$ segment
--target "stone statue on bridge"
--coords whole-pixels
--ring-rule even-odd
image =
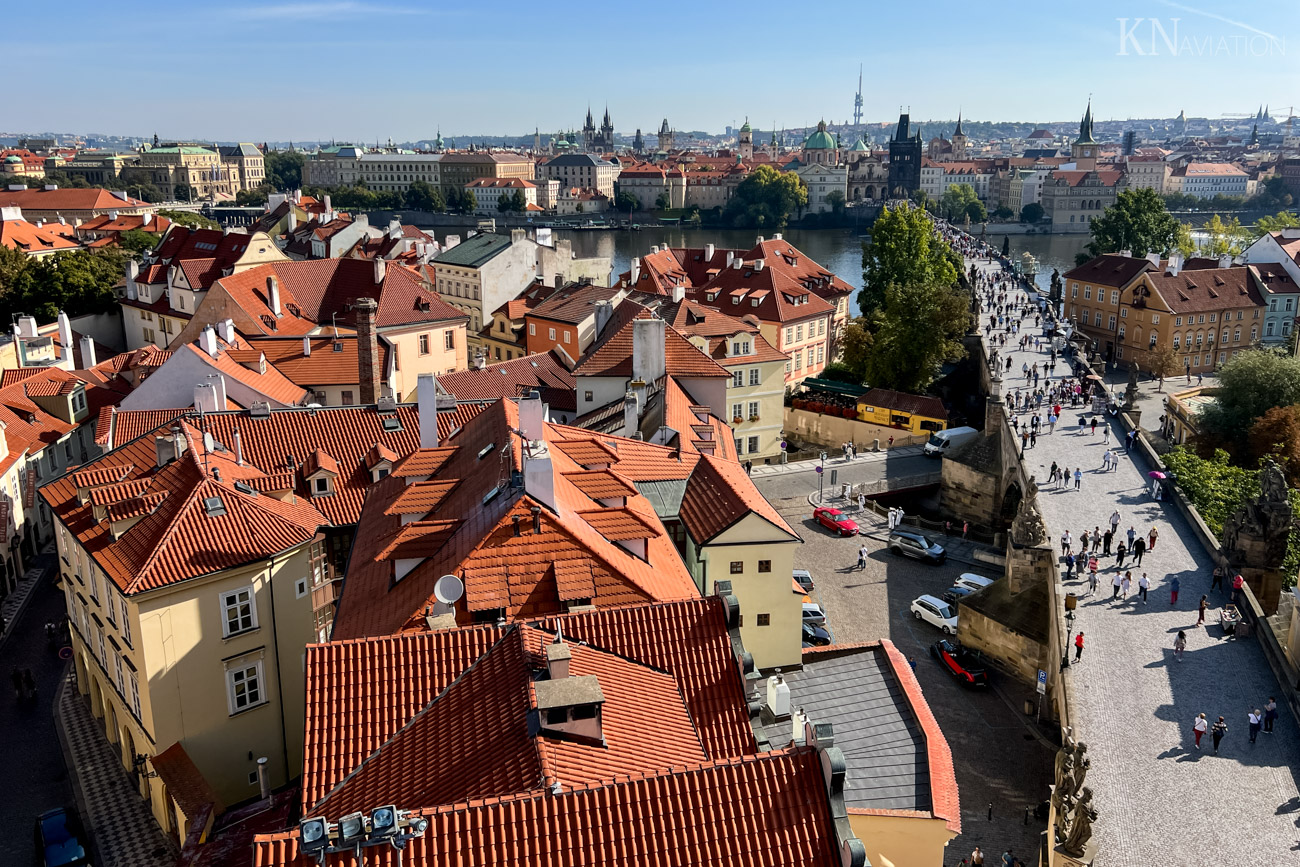
[[[1017,545],[1024,547],[1036,547],[1042,545],[1047,539],[1047,530],[1037,503],[1038,487],[1034,478],[1030,477],[1011,529],[1012,540]]]
[[[1084,787],[1074,805],[1073,813],[1069,823],[1069,830],[1061,844],[1061,848],[1066,854],[1076,858],[1084,857],[1093,833],[1093,824],[1097,818],[1097,810],[1091,806],[1093,795],[1091,788]]]

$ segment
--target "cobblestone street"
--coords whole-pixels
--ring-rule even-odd
[[[1283,701],[1275,732],[1248,743],[1246,714],[1277,693],[1277,684],[1255,638],[1226,638],[1218,624],[1218,608],[1229,600],[1224,593],[1210,591],[1212,562],[1174,506],[1153,500],[1148,491],[1150,467],[1136,456],[1121,455],[1117,469],[1102,471],[1105,425],[1110,425],[1109,447],[1123,446],[1125,431],[1103,413],[1095,433],[1078,434],[1076,425],[1059,425],[1024,453],[1026,469],[1038,480],[1040,508],[1058,553],[1062,532],[1071,531],[1077,554],[1079,534],[1099,526],[1104,531],[1114,510],[1120,513],[1118,543],[1131,525],[1140,536],[1156,528],[1159,540],[1138,567],[1132,564],[1133,588],[1127,598],[1111,600],[1111,579],[1116,573],[1114,556],[1101,557],[1098,594],[1081,599],[1074,627],[1086,636],[1081,663],[1069,669],[1077,688],[1076,717],[1093,762],[1087,783],[1096,791],[1098,867],[1208,863],[1297,864],[1299,801],[1295,775],[1300,765],[1296,723]],[[1230,728],[1216,757],[1207,736],[1199,751],[1193,748],[1192,720],[1203,711],[1211,722],[1223,714]],[[1011,357],[1013,374],[1004,384],[1004,393],[1027,384],[1018,374],[1022,363],[1046,362],[1047,351],[1013,352],[1010,338],[1001,357]],[[1081,487],[1046,484],[1052,463],[1082,471]],[[1178,631],[1187,631],[1187,650],[1181,663],[1172,654]],[[1203,626],[1195,625],[1201,594],[1208,594],[1211,610]],[[1152,583],[1147,603],[1138,598],[1137,581],[1144,570]],[[1087,579],[1066,581],[1066,591],[1087,594]],[[1078,412],[1063,407],[1062,422],[1075,422]],[[1182,583],[1176,604],[1170,603],[1173,580]]]

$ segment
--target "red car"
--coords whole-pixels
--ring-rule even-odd
[[[856,522],[848,518],[838,509],[827,507],[818,507],[813,514],[814,520],[825,527],[842,536],[852,536],[858,534],[859,528]]]
[[[943,639],[932,645],[930,649],[931,655],[938,660],[946,671],[961,683],[972,686],[987,686],[989,679],[984,659],[978,651],[970,650],[951,640]]]

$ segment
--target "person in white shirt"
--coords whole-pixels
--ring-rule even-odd
[[[1195,743],[1195,748],[1199,750],[1201,737],[1204,735],[1208,728],[1208,721],[1205,714],[1201,713],[1194,719],[1193,728]]]

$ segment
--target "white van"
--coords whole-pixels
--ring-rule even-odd
[[[954,582],[954,586],[965,587],[973,591],[978,591],[994,583],[994,579],[989,578],[972,573],[962,573]]]
[[[979,435],[979,431],[972,427],[958,427],[934,432],[924,447],[924,454],[931,457],[944,455],[949,450],[973,439]]]

